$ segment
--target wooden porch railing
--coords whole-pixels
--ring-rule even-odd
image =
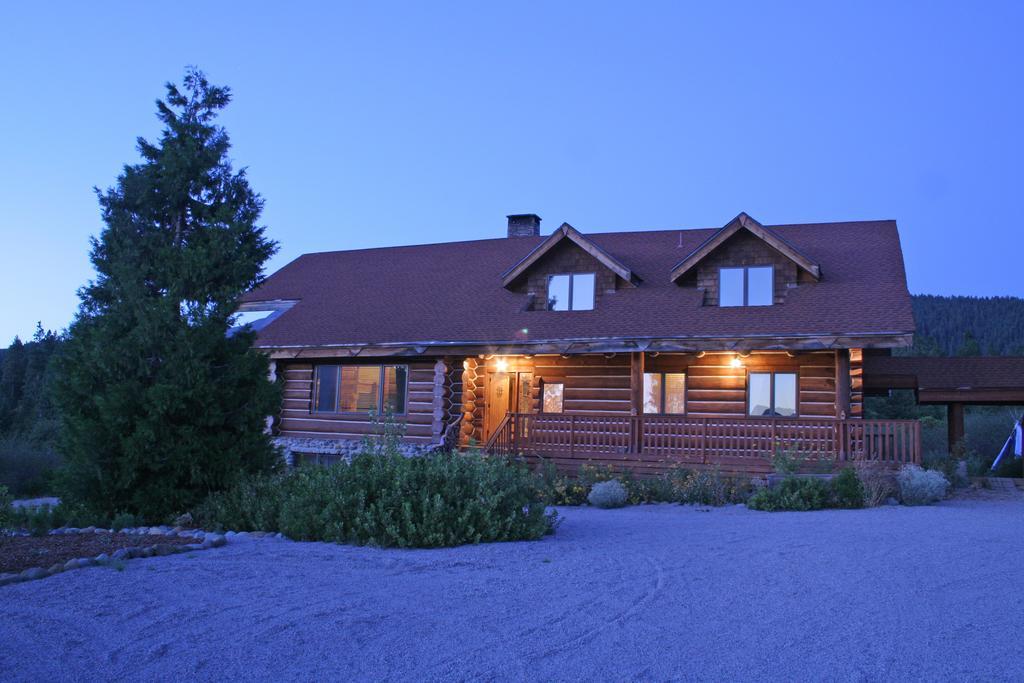
[[[756,471],[770,468],[771,455],[779,448],[806,459],[853,460],[872,460],[895,465],[921,462],[920,423],[914,420],[891,420],[788,418],[711,418],[663,415],[589,414],[585,415],[512,413],[507,415],[483,448],[489,453],[542,457],[559,461],[591,460],[612,462],[621,461],[623,466],[652,464],[657,469],[673,465],[715,465],[739,471]]]

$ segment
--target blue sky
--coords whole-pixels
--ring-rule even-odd
[[[122,164],[136,160],[135,137],[157,137],[153,100],[192,63],[234,90],[235,100],[222,119],[234,142],[233,157],[266,200],[265,223],[282,250],[269,265],[271,272],[303,252],[502,236],[506,213],[538,212],[546,233],[565,220],[584,231],[716,227],[743,210],[765,223],[892,218],[899,220],[912,293],[1024,296],[1016,202],[1022,187],[1022,61],[1019,45],[1024,3],[713,3],[413,3],[132,3],[21,3],[0,8],[0,273],[0,344],[31,333],[37,319],[50,329],[67,326],[78,302],[74,290],[91,277],[87,240],[102,228],[92,187],[112,185]]]

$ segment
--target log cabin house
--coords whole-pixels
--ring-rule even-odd
[[[731,472],[757,473],[770,470],[772,453],[779,448],[828,459],[872,458],[895,464],[920,460],[920,427],[916,421],[876,421],[863,418],[864,360],[911,344],[914,326],[897,225],[887,221],[764,226],[743,212],[720,228],[584,234],[567,224],[542,237],[538,215],[509,215],[506,237],[463,242],[306,254],[285,266],[244,299],[240,314],[258,330],[257,345],[272,358],[272,375],[284,385],[283,409],[271,426],[290,461],[328,461],[348,454],[376,429],[373,414],[387,413],[404,426],[403,446],[410,451],[456,446],[551,460],[568,471],[587,461],[652,474],[673,466],[714,467]]]

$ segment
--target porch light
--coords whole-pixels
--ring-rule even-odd
[[[730,363],[731,367],[736,368],[740,368],[743,364],[741,358],[737,355],[731,359]]]
[[[498,372],[503,373],[507,371],[508,367],[508,361],[504,358],[498,358],[496,361],[496,368]]]

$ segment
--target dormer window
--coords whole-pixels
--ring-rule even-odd
[[[774,274],[773,266],[752,266],[748,267],[739,267],[719,268],[719,305],[723,307],[748,306],[765,306],[772,305],[774,300],[773,288]]]
[[[552,275],[548,277],[548,310],[557,311],[569,311],[594,310],[596,273],[572,273]]]

